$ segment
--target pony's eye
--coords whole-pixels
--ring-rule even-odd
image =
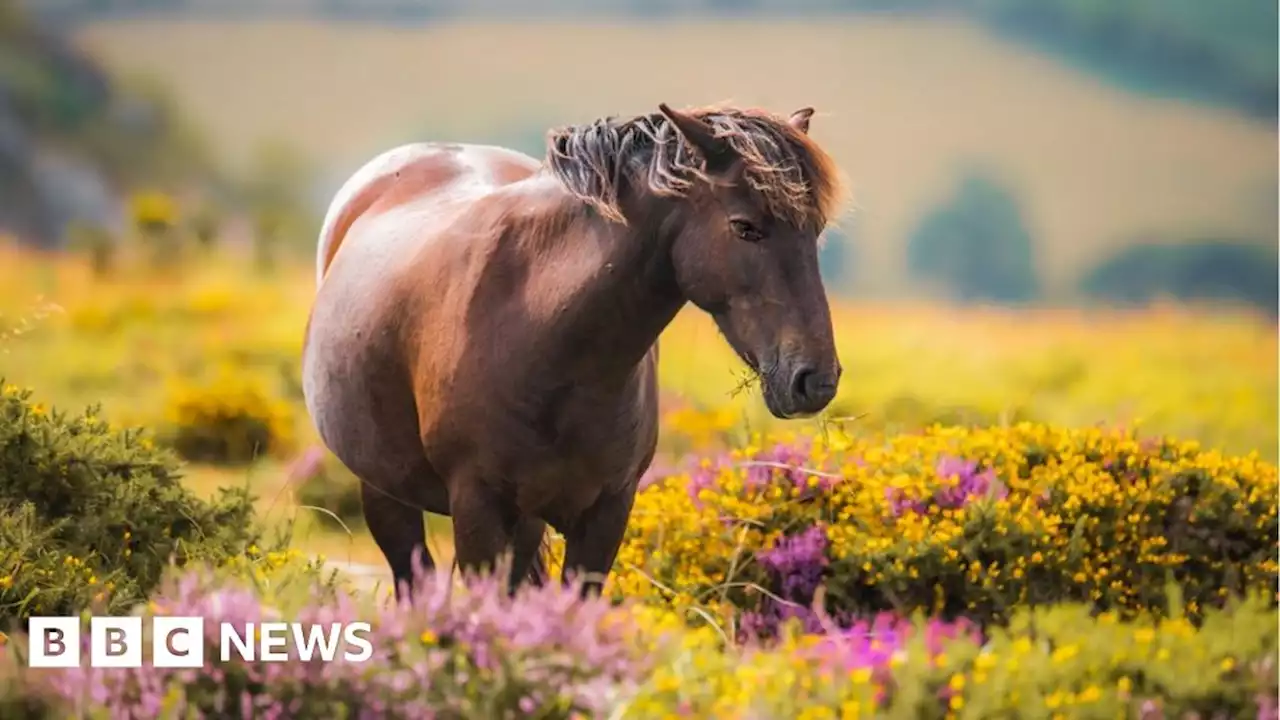
[[[730,226],[738,237],[743,240],[750,242],[756,242],[762,239],[762,234],[748,221],[735,219],[730,221]]]

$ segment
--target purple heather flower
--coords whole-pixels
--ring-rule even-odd
[[[1280,705],[1276,697],[1262,694],[1259,694],[1256,699],[1258,707],[1257,712],[1257,720],[1280,720]]]
[[[747,463],[746,480],[745,484],[748,489],[760,489],[779,481],[802,490],[808,490],[811,478],[816,478],[818,489],[828,490],[837,480],[822,467],[815,467],[815,462],[812,456],[812,440],[805,439],[794,443],[779,443],[770,448],[756,453]]]
[[[822,584],[824,572],[829,562],[826,553],[828,542],[824,527],[814,526],[793,535],[780,537],[771,548],[758,552],[756,557],[773,578],[781,600],[769,596],[762,600],[761,611],[744,613],[740,627],[740,637],[746,639],[772,637],[781,625],[791,619],[798,619],[806,632],[822,632],[822,625],[817,616],[809,606],[818,587]]]
[[[287,474],[290,484],[305,481],[317,475],[323,468],[325,456],[325,449],[320,446],[311,446],[301,453],[288,467]]]
[[[77,668],[31,673],[31,682],[47,687],[72,715],[90,707],[108,709],[114,718],[157,717],[175,691],[186,713],[215,717],[238,705],[241,716],[266,718],[305,715],[312,702],[357,705],[363,709],[362,717],[430,717],[435,713],[466,715],[466,705],[479,697],[504,698],[520,707],[553,705],[576,708],[591,717],[649,673],[649,659],[637,653],[628,624],[614,620],[615,609],[604,599],[580,599],[577,588],[557,584],[523,590],[516,598],[509,598],[502,582],[492,576],[456,586],[444,571],[416,583],[415,603],[392,604],[378,612],[363,616],[350,598],[317,599],[286,619],[319,624],[368,621],[374,656],[365,662],[349,662],[341,656],[346,644],[340,641],[335,662],[301,662],[290,642],[291,662],[244,661],[234,652],[229,663],[221,663],[219,622],[260,622],[280,615],[245,587],[216,583],[205,573],[193,572],[166,584],[155,600],[158,614],[205,617],[205,665],[197,669],[136,668],[128,669]],[[226,687],[251,688],[228,697]],[[5,670],[6,657],[0,654],[0,672]]]
[[[688,473],[687,491],[691,500],[701,506],[699,495],[704,489],[714,489],[719,468],[715,463],[705,461]]]
[[[939,506],[947,508],[959,508],[976,498],[983,497],[994,489],[998,497],[1003,497],[1008,493],[997,480],[994,470],[990,469],[979,472],[977,462],[949,456],[941,459],[937,464],[936,473],[940,480],[958,476],[957,486],[940,489],[935,495],[935,501]]]
[[[814,526],[798,534],[779,538],[773,547],[757,554],[763,566],[772,571],[781,581],[782,596],[789,599],[811,597],[822,581],[823,573],[828,564],[826,553],[828,542],[824,527]]]
[[[675,469],[665,463],[655,461],[642,475],[638,483],[638,491],[642,491],[650,487],[661,483],[676,473]]]
[[[923,500],[910,498],[902,491],[896,488],[886,487],[884,491],[885,497],[889,504],[892,515],[898,517],[906,513],[925,513],[928,504]]]
[[[939,482],[956,478],[956,484],[952,486],[938,485],[931,496],[926,498],[912,498],[902,491],[894,488],[886,488],[884,493],[892,514],[896,517],[908,512],[918,514],[926,512],[930,504],[947,509],[959,509],[973,501],[993,494],[998,498],[1005,498],[1008,493],[1007,489],[998,479],[993,469],[978,471],[978,462],[952,456],[943,456],[935,466],[935,474]]]

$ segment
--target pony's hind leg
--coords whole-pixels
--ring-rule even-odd
[[[545,526],[542,520],[520,516],[516,510],[478,481],[461,486],[456,483],[450,493],[450,513],[453,523],[456,565],[466,574],[493,572],[503,556],[508,554],[511,562],[508,589],[512,594],[525,579],[538,583],[545,575],[541,555]]]
[[[387,493],[368,481],[361,480],[361,495],[365,520],[372,536],[391,568],[397,602],[412,597],[416,560],[425,574],[434,567],[434,561],[425,544],[425,523],[423,509],[409,504]]]
[[[603,495],[571,525],[565,535],[565,552],[563,578],[567,583],[576,579],[582,581],[582,592],[584,596],[600,594],[620,548],[636,492],[633,488],[621,492]]]
[[[526,581],[535,586],[541,586],[548,580],[546,567],[545,546],[546,522],[536,518],[525,516],[518,521],[513,536],[512,563],[510,581],[510,590],[513,595],[521,583]]]

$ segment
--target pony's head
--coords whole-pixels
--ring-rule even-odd
[[[688,300],[711,315],[733,349],[761,379],[764,398],[771,413],[780,418],[800,417],[821,411],[833,399],[842,370],[835,347],[830,312],[818,266],[819,237],[836,208],[840,187],[833,162],[807,135],[813,110],[805,107],[783,121],[761,113],[734,111],[678,112],[662,104],[661,112],[682,143],[694,149],[702,161],[685,189],[689,210],[670,250],[677,282]]]
[[[824,409],[834,397],[841,370],[835,348],[829,308],[818,267],[819,235],[837,211],[843,190],[835,164],[808,136],[811,107],[783,119],[762,111],[720,107],[678,112],[663,104],[659,112],[626,120],[605,118],[588,125],[553,131],[549,137],[548,164],[567,189],[614,221],[630,223],[628,200],[640,202],[633,211],[650,214],[641,221],[666,240],[672,273],[683,297],[711,315],[734,350],[763,381],[763,393],[770,412],[781,419],[809,415]],[[644,199],[655,197],[668,199],[655,207]]]

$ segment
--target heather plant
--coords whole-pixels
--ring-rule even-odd
[[[540,718],[597,717],[629,692],[650,668],[650,660],[641,653],[626,611],[602,600],[581,600],[576,590],[554,585],[508,597],[503,584],[490,576],[457,585],[441,574],[419,579],[415,605],[360,606],[346,593],[297,592],[279,596],[208,572],[191,572],[170,580],[142,614],[205,617],[206,663],[202,669],[96,669],[87,667],[55,672],[23,671],[17,651],[0,660],[0,679],[20,677],[19,692],[39,698],[54,698],[57,707],[84,717],[139,718],[199,716],[233,718],[265,717]],[[344,660],[345,641],[339,641],[336,663],[299,658],[296,646],[288,650],[294,660],[287,663],[235,660],[221,664],[219,622],[242,624],[281,618],[319,624],[371,621],[372,656],[362,662]]]
[[[575,587],[526,589],[513,599],[492,575],[457,583],[440,574],[419,579],[415,604],[360,603],[332,585],[257,583],[226,572],[190,571],[171,577],[141,615],[205,617],[205,665],[194,669],[135,668],[26,670],[20,638],[0,650],[0,708],[25,708],[49,717],[126,718],[226,717],[585,718],[859,718],[1117,717],[1184,718],[1220,716],[1274,718],[1277,613],[1261,596],[1207,613],[1200,628],[1174,611],[1163,619],[1144,614],[1126,623],[1110,612],[1095,617],[1084,604],[1015,612],[1008,626],[982,633],[972,624],[879,613],[842,629],[827,621],[823,634],[801,633],[796,623],[786,623],[775,643],[728,644],[709,626],[691,629],[669,608],[580,598]],[[364,663],[344,659],[345,641],[336,641],[337,657],[331,664],[300,658],[297,646],[287,647],[291,662],[221,661],[217,622],[245,623],[277,619],[326,624],[368,621],[372,656]]]
[[[176,459],[139,430],[112,428],[93,407],[73,417],[32,402],[30,393],[0,382],[0,538],[0,625],[34,614],[75,613],[86,607],[85,598],[107,601],[110,608],[141,600],[157,585],[166,566],[200,560],[220,562],[259,541],[249,497],[243,489],[222,489],[211,502],[198,498],[181,485]]]
[[[704,460],[650,483],[639,494],[611,588],[620,595],[649,597],[701,608],[733,633],[769,634],[790,617],[806,621],[817,588],[826,591],[825,607],[838,622],[877,611],[926,612],[951,619],[964,614],[981,624],[1005,622],[1017,606],[1078,602],[1124,614],[1165,608],[1169,581],[1182,591],[1191,617],[1240,593],[1273,587],[1277,571],[1277,470],[1254,455],[1235,457],[1168,438],[1142,439],[1131,431],[1067,430],[1032,424],[982,429],[936,428],[919,435],[829,436],[756,445]]]

